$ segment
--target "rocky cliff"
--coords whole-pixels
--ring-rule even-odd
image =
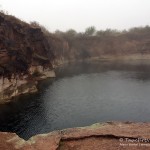
[[[31,93],[37,91],[36,87],[37,81],[37,79],[42,79],[48,77],[54,77],[55,75],[54,70],[53,72],[52,62],[54,58],[54,56],[51,50],[50,44],[49,44],[47,39],[43,33],[40,28],[36,28],[32,27],[28,24],[12,16],[3,14],[4,13],[0,13],[0,102],[3,102],[15,96],[25,93]]]
[[[74,60],[96,59],[150,59],[150,27],[144,27],[146,28],[139,29],[140,31],[137,30],[135,33],[130,31],[125,33],[121,33],[118,35],[89,36],[85,36],[77,35],[73,37],[66,37],[65,32],[63,36],[63,37],[68,43],[68,49],[65,50],[68,51],[64,53],[65,60],[73,61]],[[63,54],[63,50],[62,50],[60,54]]]
[[[98,123],[88,127],[76,128],[67,129],[58,131],[56,131],[46,134],[37,135],[33,137],[32,137],[27,141],[24,140],[18,137],[15,133],[11,133],[1,132],[0,135],[0,149],[5,150],[116,150],[118,149],[123,150],[121,149],[128,150],[146,150],[150,149],[150,123],[142,123],[122,122],[109,122],[105,123]]]
[[[150,27],[148,26],[141,28],[136,28],[128,32],[121,32],[118,34],[113,34],[102,32],[101,34],[92,36],[88,36],[77,34],[73,36],[63,33],[62,35],[50,34],[47,30],[43,31],[41,26],[36,26],[30,25],[12,16],[0,13],[0,104],[11,98],[21,94],[27,93],[31,93],[37,91],[36,85],[38,80],[44,79],[48,77],[54,77],[56,73],[52,70],[59,65],[73,61],[91,60],[100,59],[150,59]]]

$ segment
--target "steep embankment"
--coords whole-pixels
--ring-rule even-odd
[[[95,59],[150,59],[150,26],[147,26],[143,27],[139,27],[133,28],[127,31],[121,31],[113,30],[109,29],[104,31],[101,30],[96,32],[92,35],[88,35],[85,33],[77,33],[77,32],[73,30],[69,30],[65,32],[60,32],[62,31],[56,32],[56,36],[57,36],[67,41],[68,43],[68,48],[67,53],[64,53],[65,60],[73,61],[74,60]]]
[[[101,59],[150,59],[150,27],[141,28],[128,32],[121,32],[118,34],[103,34],[95,36],[90,36],[82,35],[78,34],[74,36],[69,36],[64,33],[61,36],[49,33],[48,31],[44,32],[40,26],[34,27],[12,16],[6,15],[0,12],[0,103],[15,96],[25,93],[30,93],[37,91],[36,86],[37,80],[55,76],[54,70],[52,72],[53,67],[63,64],[67,62],[76,61],[86,60]]]
[[[149,32],[145,33],[138,35],[129,33],[123,34],[116,36],[110,35],[112,36],[105,36],[101,37],[97,36],[81,37],[80,36],[74,37],[71,39],[66,39],[68,42],[68,55],[64,55],[65,59],[70,60],[75,60],[94,59],[150,59],[150,29]]]
[[[80,128],[64,129],[66,130],[55,131],[47,134],[37,135],[31,138],[27,141],[24,140],[18,137],[16,134],[12,133],[0,133],[0,148],[4,150],[4,149],[11,150],[115,150],[119,149],[130,150],[144,150],[149,149],[150,145],[150,123],[146,123],[116,122],[107,122],[109,123],[95,124],[93,125],[88,127]]]
[[[53,59],[54,59],[53,54],[50,49],[52,49],[51,48],[46,38],[42,32],[40,28],[34,28],[32,27],[28,24],[12,16],[6,15],[2,13],[0,13],[0,103],[13,97],[24,93],[31,93],[36,91],[37,89],[36,90],[37,79],[45,78],[48,77],[55,76],[54,72],[52,70],[52,65],[51,63]]]

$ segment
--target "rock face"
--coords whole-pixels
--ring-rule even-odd
[[[9,80],[6,78],[2,78],[1,76],[0,81],[0,103],[4,103],[10,101],[11,99],[12,98],[20,95],[21,94],[32,93],[37,91],[37,86],[36,88],[37,82],[33,80],[26,79],[26,76],[23,76],[22,79],[18,78],[13,79]]]
[[[47,39],[43,33],[40,28],[34,28],[32,27],[28,24],[12,16],[6,15],[2,13],[0,13],[0,103],[4,102],[9,99],[15,96],[26,93],[31,93],[37,91],[36,84],[37,84],[36,80],[39,79],[43,79],[49,77],[54,77],[55,75],[54,70],[53,72],[52,62],[54,58],[51,49],[50,44],[49,44]]]
[[[90,59],[122,59],[150,59],[150,26],[135,28],[134,28],[125,32],[120,32],[117,34],[114,32],[107,32],[102,31],[101,34],[97,34],[92,36],[88,36],[84,34],[80,34],[78,33],[74,35],[70,36],[65,33],[61,33],[59,36],[63,38],[63,39],[67,41],[68,49],[65,49],[65,53],[63,49],[59,49],[59,54],[63,55],[64,59],[67,60],[72,61]]]
[[[48,32],[49,31],[44,32],[41,27],[35,27],[28,24],[12,16],[4,14],[0,12],[0,104],[11,98],[18,95],[26,93],[31,93],[37,91],[36,85],[38,80],[44,79],[48,77],[55,77],[55,72],[52,70],[59,65],[70,62],[75,61],[89,60],[106,59],[150,59],[150,27],[146,27],[142,29],[136,31],[125,32],[115,35],[108,34],[99,36],[86,36],[80,35],[72,37],[69,37],[65,35],[61,36],[55,35]]]
[[[37,135],[31,138],[27,141],[24,140],[18,137],[16,134],[12,133],[1,132],[0,135],[0,149],[7,150],[115,150],[119,149],[132,150],[145,150],[150,149],[150,123],[142,123],[120,122],[108,122],[106,123],[98,123],[91,126],[80,128],[73,128],[57,131],[56,131],[46,134]]]

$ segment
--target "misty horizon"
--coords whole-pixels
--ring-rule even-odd
[[[23,1],[15,0],[11,1],[7,0],[0,0],[0,9],[6,11],[11,15],[15,16],[28,23],[35,21],[46,27],[51,33],[57,30],[66,31],[70,29],[74,29],[78,32],[84,32],[87,27],[91,26],[95,26],[96,29],[99,30],[113,29],[122,30],[126,29],[127,30],[133,27],[143,27],[150,24],[149,17],[150,19],[150,1],[146,0],[122,0],[121,2],[118,0],[111,1],[105,0],[99,0],[101,1],[93,0],[94,1],[89,0],[85,1],[86,0],[78,1],[80,0],[72,1],[66,0],[60,1],[44,0],[34,1],[36,0],[28,1],[30,0]]]

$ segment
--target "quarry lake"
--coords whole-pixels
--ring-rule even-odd
[[[93,124],[93,123],[109,121],[133,121],[138,122],[142,121],[146,122],[150,121],[150,62],[141,60],[142,61],[127,61],[123,62],[115,61],[101,61],[78,63],[74,63],[62,66],[56,69],[56,78],[52,79],[47,79],[39,83],[39,92],[31,95],[21,96],[10,103],[2,105],[0,105],[0,131],[5,131],[16,132],[21,137],[27,139],[36,134],[49,132],[55,130],[73,127],[85,126]]]

